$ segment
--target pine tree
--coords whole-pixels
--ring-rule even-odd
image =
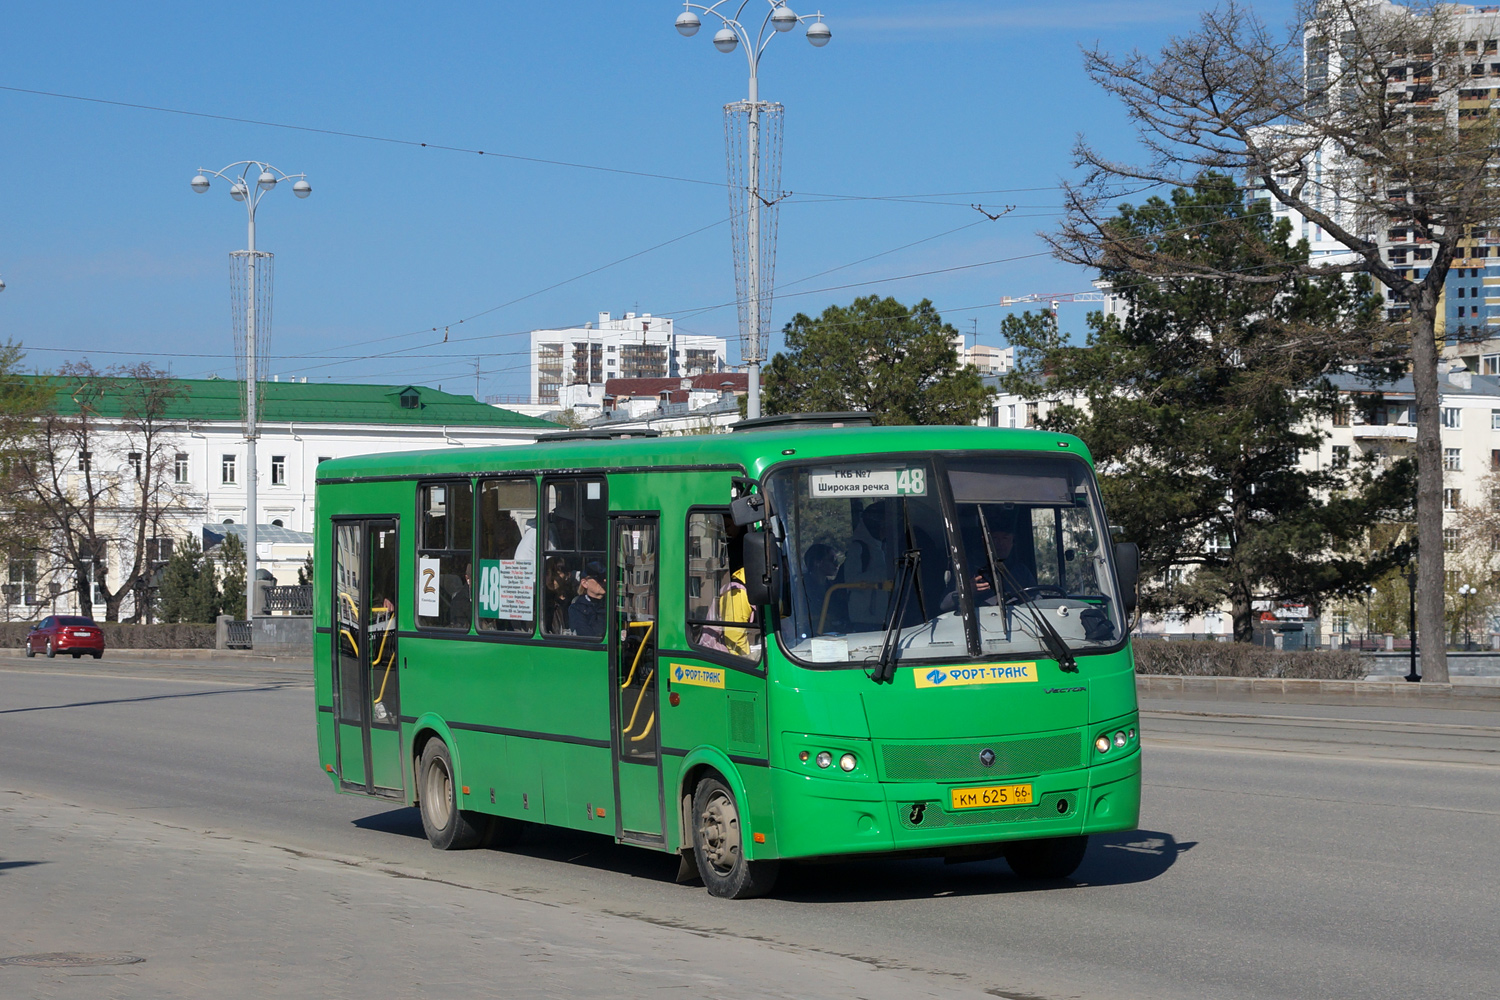
[[[1010,317],[1002,329],[1021,354],[1005,388],[1027,398],[1058,400],[1043,425],[1081,435],[1095,454],[1112,520],[1141,546],[1145,572],[1141,606],[1147,611],[1232,609],[1236,639],[1251,638],[1253,600],[1290,599],[1318,605],[1331,594],[1351,594],[1408,557],[1402,543],[1368,551],[1368,528],[1374,523],[1410,519],[1415,473],[1408,459],[1381,470],[1367,463],[1307,468],[1301,455],[1322,445],[1333,414],[1345,404],[1327,376],[1380,355],[1384,328],[1368,278],[1310,277],[1300,272],[1309,254],[1305,241],[1291,245],[1288,222],[1274,222],[1263,202],[1246,203],[1232,178],[1210,173],[1170,196],[1122,207],[1109,227],[1124,239],[1184,242],[1175,252],[1220,274],[1252,270],[1266,280],[1251,284],[1220,276],[1165,276],[1122,262],[1101,272],[1127,306],[1124,322],[1094,312],[1086,348],[1066,344],[1049,315]]]

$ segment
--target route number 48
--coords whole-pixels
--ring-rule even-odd
[[[921,468],[903,469],[898,475],[895,493],[899,496],[926,496],[925,470]]]

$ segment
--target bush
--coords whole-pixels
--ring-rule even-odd
[[[1247,643],[1202,641],[1152,640],[1136,640],[1134,649],[1138,673],[1155,675],[1319,679],[1363,679],[1368,672],[1357,653],[1348,651],[1280,651]]]
[[[106,652],[110,649],[211,649],[215,647],[216,629],[213,624],[154,624],[148,625],[98,622],[104,634]],[[11,648],[20,648],[28,631],[35,622],[0,622],[0,645]]]

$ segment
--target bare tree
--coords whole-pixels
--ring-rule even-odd
[[[1474,266],[1475,227],[1500,223],[1500,185],[1496,185],[1500,130],[1488,103],[1464,95],[1479,60],[1473,39],[1500,36],[1500,26],[1470,30],[1474,20],[1444,3],[1398,5],[1379,0],[1324,0],[1306,5],[1298,23],[1281,39],[1242,5],[1232,0],[1201,16],[1198,31],[1172,40],[1154,58],[1135,51],[1118,58],[1096,48],[1085,53],[1086,68],[1095,83],[1121,100],[1148,154],[1142,163],[1117,162],[1081,139],[1074,153],[1086,176],[1066,191],[1068,215],[1059,232],[1047,236],[1061,259],[1091,267],[1124,268],[1149,275],[1218,277],[1253,283],[1281,280],[1252,265],[1226,272],[1194,256],[1192,229],[1166,234],[1136,235],[1114,223],[1113,207],[1126,192],[1164,185],[1187,186],[1206,169],[1226,172],[1289,207],[1341,246],[1343,252],[1309,260],[1302,269],[1315,274],[1366,273],[1388,290],[1395,336],[1413,376],[1417,414],[1419,611],[1424,676],[1436,682],[1449,679],[1444,648],[1442,482],[1436,317],[1444,281],[1452,266]],[[1373,358],[1388,348],[1376,336],[1368,347]],[[1399,236],[1408,238],[1398,254],[1389,245]]]
[[[81,613],[92,616],[97,597],[105,606],[105,620],[118,621],[125,596],[136,594],[135,616],[141,616],[146,578],[155,568],[148,558],[148,543],[189,508],[189,495],[172,476],[175,426],[167,414],[181,387],[161,371],[145,364],[101,372],[86,362],[64,366],[56,376],[54,404],[36,418],[27,461],[20,464],[27,498],[18,505],[18,517],[35,543],[76,594]],[[119,571],[113,588],[108,581],[108,552],[113,545]]]

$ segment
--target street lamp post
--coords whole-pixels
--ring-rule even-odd
[[[247,496],[245,555],[245,617],[248,622],[254,618],[257,518],[257,377],[256,276],[257,258],[262,255],[256,248],[256,210],[261,199],[283,181],[294,180],[292,190],[298,198],[306,198],[312,191],[305,174],[290,175],[262,161],[239,161],[219,170],[200,169],[190,182],[195,193],[205,193],[210,187],[210,175],[230,183],[229,193],[233,199],[245,204],[248,216],[246,262],[247,269],[244,361],[245,369],[246,480]],[[253,169],[256,173],[254,181],[249,180]]]
[[[1374,585],[1367,585],[1364,596],[1366,613],[1365,622],[1365,636],[1362,644],[1362,648],[1368,645],[1369,637],[1371,633],[1371,599],[1377,589]]]
[[[773,35],[789,31],[799,23],[808,22],[806,37],[815,48],[825,46],[832,34],[822,19],[821,11],[813,15],[796,15],[783,0],[766,0],[769,8],[755,35],[741,18],[753,0],[719,0],[705,5],[685,0],[683,13],[676,18],[675,27],[685,37],[696,35],[702,23],[695,10],[718,18],[722,25],[712,38],[715,48],[727,54],[743,45],[749,68],[747,159],[748,196],[747,203],[748,225],[746,260],[747,313],[749,320],[745,334],[746,362],[748,378],[747,418],[761,416],[760,363],[764,360],[761,323],[761,210],[764,203],[760,193],[760,116],[763,108],[758,89],[758,63]],[[726,10],[734,7],[732,15]]]
[[[1477,593],[1477,589],[1470,585],[1465,584],[1460,587],[1458,592],[1464,598],[1464,613],[1465,641],[1464,648],[1466,652],[1472,650],[1469,610],[1470,598]]]

